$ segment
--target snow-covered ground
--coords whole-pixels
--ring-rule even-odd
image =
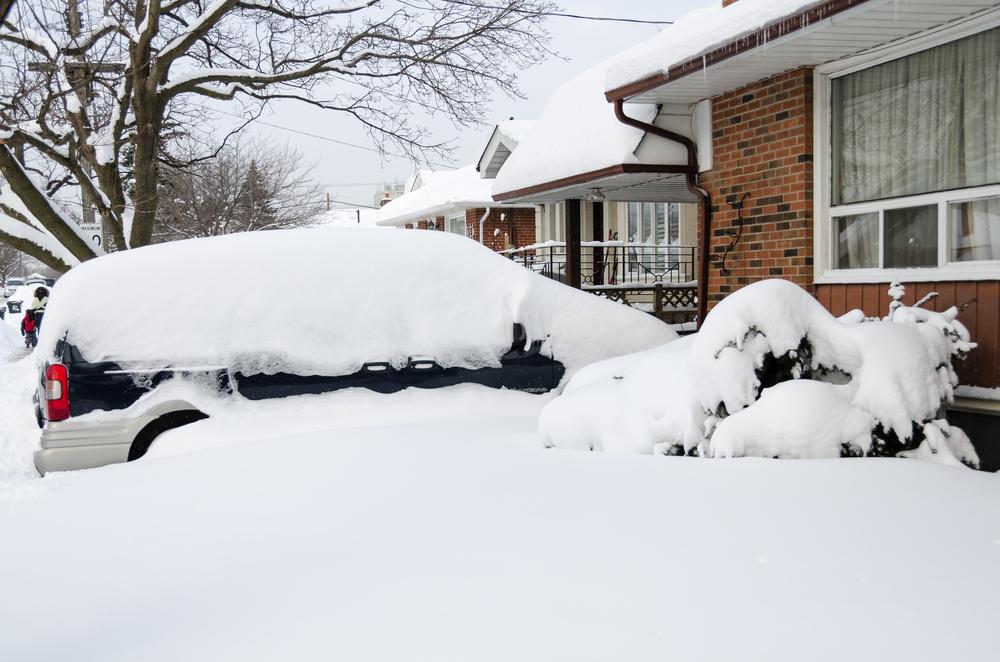
[[[989,633],[1000,618],[1000,476],[909,459],[832,459],[828,460],[708,459],[544,449],[536,432],[540,412],[552,398],[469,386],[381,395],[358,391],[220,406],[210,419],[164,434],[140,462],[37,478],[29,462],[38,434],[29,410],[35,363],[21,348],[0,352],[0,659],[21,661],[330,660],[557,660],[976,661],[997,658]],[[580,375],[600,380],[600,368]],[[651,402],[637,398],[636,413]]]
[[[0,567],[0,647],[10,660],[610,660],[993,660],[996,655],[988,635],[1000,614],[1000,480],[995,476],[909,460],[733,461],[600,454],[533,449],[530,408],[464,416],[460,401],[448,416],[444,396],[436,419],[310,432],[45,478],[45,492],[0,507],[4,541]],[[164,437],[172,444],[197,445],[212,428],[197,424]]]

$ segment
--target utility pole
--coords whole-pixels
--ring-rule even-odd
[[[120,63],[111,63],[89,62],[82,56],[72,60],[66,60],[63,65],[69,82],[82,106],[87,109],[93,96],[91,77],[97,73],[122,73],[125,69],[125,65]],[[69,35],[74,42],[81,37],[83,27],[78,0],[67,0],[67,24]],[[81,189],[81,197],[83,224],[92,225],[96,223],[94,203],[86,189]],[[27,65],[30,71],[53,73],[58,66],[53,62],[32,62]],[[83,166],[87,175],[92,176],[93,172],[90,164],[84,162]],[[107,3],[105,3],[105,14],[107,11]]]

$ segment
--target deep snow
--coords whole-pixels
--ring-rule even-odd
[[[990,633],[1000,613],[1000,483],[995,476],[906,460],[769,461],[620,456],[511,447],[511,441],[531,441],[530,429],[498,416],[307,433],[44,479],[50,490],[18,504],[0,504],[4,542],[0,567],[0,648],[10,660],[358,660],[813,660],[995,660]],[[188,443],[205,432],[196,425],[172,433],[175,442]]]
[[[996,657],[990,633],[1000,613],[1000,485],[997,476],[908,460],[715,460],[543,450],[535,431],[539,410],[549,398],[470,386],[433,391],[410,390],[388,396],[359,391],[221,406],[210,419],[165,434],[140,462],[30,480],[30,451],[37,438],[28,403],[35,375],[34,360],[19,350],[10,364],[0,355],[0,452],[0,659],[100,661],[411,660],[767,660],[989,661]],[[579,373],[577,389],[599,381],[607,365],[597,364]],[[654,351],[684,355],[685,339]],[[618,360],[652,365],[646,354]]]

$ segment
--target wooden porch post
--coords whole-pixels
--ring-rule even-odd
[[[581,201],[577,199],[566,200],[565,232],[566,244],[566,265],[565,270],[566,284],[577,289],[581,289]]]
[[[594,201],[592,205],[593,229],[592,241],[604,241],[604,203],[600,201]],[[604,285],[604,249],[601,247],[593,247],[593,281],[594,285]]]

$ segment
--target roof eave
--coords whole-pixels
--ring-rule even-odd
[[[764,46],[780,38],[786,38],[790,35],[818,22],[872,1],[873,0],[827,0],[820,4],[787,16],[751,33],[739,36],[722,45],[670,66],[665,73],[658,73],[605,92],[606,99],[610,102],[625,100],[689,75],[700,72],[713,65]]]
[[[697,169],[689,166],[675,165],[629,164],[621,164],[608,167],[510,191],[494,194],[493,199],[501,203],[518,202],[526,202],[534,195],[542,193],[549,193],[561,189],[566,189],[583,184],[600,180],[617,175],[642,173],[657,174],[685,174],[691,172],[696,173]]]
[[[506,208],[533,207],[534,205],[526,203],[499,203],[495,201],[473,200],[460,200],[437,206],[385,220],[376,221],[376,225],[383,227],[396,227],[437,217],[452,211],[465,211],[469,209],[491,208],[500,207]]]

